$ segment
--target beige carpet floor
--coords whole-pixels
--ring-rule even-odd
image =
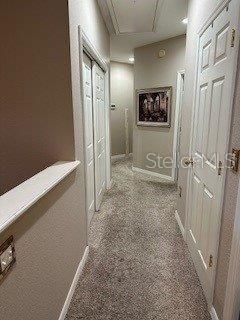
[[[181,234],[174,217],[174,209],[177,197],[177,191],[174,185],[157,179],[153,179],[141,174],[133,173],[131,169],[131,161],[122,161],[113,164],[113,174],[114,184],[111,190],[106,193],[101,208],[100,212],[96,213],[91,224],[89,244],[90,248],[89,258],[79,282],[69,309],[66,319],[103,320],[158,320],[162,319],[171,320],[210,320],[205,299],[185,243],[182,238]]]

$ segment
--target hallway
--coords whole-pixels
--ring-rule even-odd
[[[174,208],[177,195],[176,187],[172,184],[163,182],[137,173],[133,173],[131,169],[132,161],[119,161],[114,164],[112,169],[114,183],[112,189],[106,193],[100,212],[96,213],[92,221],[89,239],[90,251],[89,258],[71,303],[66,319],[71,320],[75,319],[94,320],[134,320],[138,319],[145,320],[161,319],[174,320],[206,320],[210,319],[202,290],[192,263],[189,257],[188,251],[174,217]]]

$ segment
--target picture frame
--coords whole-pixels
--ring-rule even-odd
[[[155,88],[145,89],[136,90],[136,122],[137,126],[144,126],[161,127],[170,128],[171,126],[172,88],[172,86],[168,86],[166,87],[159,87]]]

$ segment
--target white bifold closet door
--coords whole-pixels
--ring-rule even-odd
[[[86,201],[87,205],[88,225],[91,220],[95,210],[95,192],[94,188],[95,184],[94,171],[94,148],[93,125],[93,111],[92,88],[92,63],[86,54],[84,54],[83,65],[84,70],[83,74],[84,88],[84,120],[85,142],[86,176]]]
[[[93,111],[94,125],[93,129],[94,135],[94,146],[95,180],[95,208],[97,212],[100,207],[101,202],[106,186],[106,149],[105,142],[106,144],[105,123],[105,98],[104,77],[104,73],[100,67],[93,61],[92,74],[92,80],[93,90]]]

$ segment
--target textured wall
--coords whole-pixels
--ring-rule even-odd
[[[77,39],[78,33],[78,25],[80,25],[88,37],[91,42],[98,51],[104,60],[105,59],[108,63],[110,60],[110,39],[109,34],[102,16],[98,5],[97,0],[69,0],[69,7],[71,18],[71,50],[77,52],[78,50],[78,43]]]
[[[5,232],[0,235],[0,244],[10,235],[14,235],[17,261],[16,265],[6,278],[0,285],[0,294],[1,298],[0,317],[1,320],[12,320],[16,319],[23,320],[57,320],[59,316],[71,284],[79,263],[82,257],[86,244],[86,224],[83,204],[79,199],[80,178],[76,172],[66,178],[57,186],[31,208],[15,223]]]
[[[111,87],[111,103],[113,103],[117,106],[115,110],[111,110],[111,145],[112,155],[126,154],[126,145],[125,122],[125,108],[129,108],[129,138],[130,152],[132,152],[132,139],[133,131],[132,133],[133,121],[133,111],[135,110],[135,106],[133,102],[134,96],[134,74],[133,65],[124,63],[115,62],[111,62],[111,73],[110,77]]]
[[[147,153],[154,153],[162,157],[173,157],[173,145],[174,123],[176,96],[177,72],[184,69],[185,55],[185,36],[181,36],[135,49],[135,62],[134,67],[135,85],[135,89],[141,89],[158,87],[173,86],[172,106],[171,128],[137,127],[134,120],[133,147],[133,162],[135,167],[146,169],[147,164],[151,166],[153,164],[146,159]],[[171,168],[153,169],[147,169],[166,175],[171,176]],[[158,53],[160,49],[166,49],[166,56],[162,59],[158,59]]]
[[[82,103],[83,103],[80,91],[81,85],[81,81],[80,64],[81,66],[79,47],[79,25],[94,47],[105,61],[108,65],[110,62],[110,37],[103,19],[101,15],[97,0],[70,0],[69,3],[70,29],[70,39],[71,61],[72,92],[74,115],[74,124],[75,134],[78,136],[82,129],[83,120],[82,113]],[[82,135],[79,139],[75,139],[76,153],[80,160],[84,152],[83,151],[83,146]]]
[[[4,193],[49,165],[59,160],[69,160],[74,159],[74,150],[72,108],[69,50],[68,21],[67,6],[66,1],[59,1],[55,0],[47,2],[27,0],[23,3],[18,1],[7,2],[3,1],[0,5],[0,11],[5,13],[1,16],[1,48],[0,52],[1,68],[0,84],[1,88],[0,106],[1,110],[0,124],[1,132],[0,148],[1,152],[0,163],[0,193]]]
[[[197,47],[197,33],[200,28],[216,6],[221,3],[221,0],[215,0],[211,1],[205,0],[200,1],[196,0],[189,0],[188,17],[189,20],[186,44],[186,63],[185,92],[183,104],[182,119],[181,156],[185,156],[189,154],[190,133],[191,124],[192,110],[194,103],[194,88],[196,67]],[[229,171],[227,174],[226,187],[226,192],[224,202],[220,239],[219,254],[219,259],[217,269],[214,299],[214,306],[220,319],[222,319],[222,314],[224,303],[227,277],[232,236],[233,224],[235,211],[236,201],[237,186],[239,179],[239,174],[235,174]],[[235,101],[234,106],[234,116],[232,126],[232,132],[231,136],[230,151],[234,145],[234,147],[239,148],[240,127],[239,122],[240,117],[239,104],[239,87],[240,80],[238,75]],[[187,180],[187,169],[180,169],[179,178],[179,183],[183,188],[182,197],[178,201],[178,211],[184,226],[185,224],[186,194]]]
[[[57,160],[70,160],[76,158],[82,162],[75,171],[33,206],[15,223],[0,235],[0,244],[10,235],[14,235],[16,248],[17,262],[13,269],[0,285],[0,319],[5,320],[21,319],[28,320],[58,319],[65,300],[86,245],[85,187],[84,174],[82,108],[80,90],[78,35],[78,25],[83,23],[94,45],[109,62],[109,38],[96,1],[70,1],[70,41],[69,37],[69,25],[67,0],[53,0],[49,1],[27,0],[21,3],[15,0],[10,3],[2,1],[0,8],[4,15],[0,21],[2,34],[1,62],[8,65],[3,67],[5,80],[2,76],[0,82],[7,91],[1,97],[1,111],[4,111],[4,122],[1,116],[1,143],[4,143],[5,160],[15,162],[20,161],[24,164],[18,150],[25,150],[26,163],[19,172],[25,172],[28,163],[38,163],[38,157],[41,165],[28,172],[26,178],[42,168],[45,160],[45,166]],[[7,173],[15,178],[16,171],[9,169]],[[3,141],[6,137],[12,140],[7,144]],[[72,67],[72,93],[71,90],[71,68]],[[11,131],[5,133],[8,124]],[[71,67],[70,67],[70,46],[71,44]],[[11,96],[11,85],[15,96]],[[12,149],[17,146],[16,154]],[[15,108],[15,112],[6,109]],[[12,52],[5,50],[4,45]],[[9,66],[10,74],[6,74]],[[30,149],[24,145],[26,141]],[[33,125],[27,126],[33,120]],[[13,129],[16,125],[18,130]]]

